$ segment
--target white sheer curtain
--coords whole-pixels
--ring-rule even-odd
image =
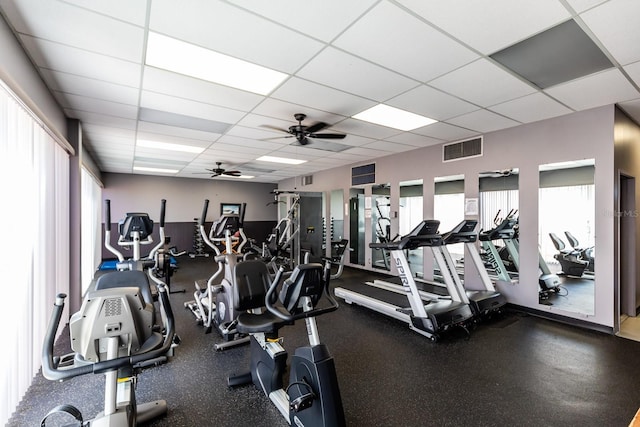
[[[0,81],[0,196],[3,205],[0,211],[0,224],[5,251],[0,258],[0,269],[3,279],[3,303],[0,312],[0,323],[3,328],[3,362],[0,367],[0,424],[4,425],[31,383],[41,364],[40,358],[43,340],[55,296],[59,292],[68,293],[69,271],[69,177],[68,154],[54,139],[32,112],[26,109],[9,88]]]
[[[81,200],[81,270],[82,292],[83,296],[88,287],[101,261],[101,190],[100,186],[93,177],[86,169],[82,168],[81,173],[81,189],[82,193]]]

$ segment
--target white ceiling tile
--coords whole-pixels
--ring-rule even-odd
[[[103,114],[109,116],[131,119],[137,118],[138,108],[136,105],[130,105],[101,100],[99,99],[80,96],[69,94],[65,94],[64,98],[66,103],[63,107],[79,111],[83,111]]]
[[[636,84],[636,85],[640,86],[640,61],[637,62],[624,67],[624,71],[631,77]]]
[[[486,107],[529,94],[535,91],[532,87],[485,59],[481,59],[475,62],[432,81],[428,84],[441,90],[473,103]]]
[[[442,122],[438,122],[431,125],[412,131],[413,133],[430,137],[444,141],[453,141],[477,135],[477,132]]]
[[[280,0],[265,2],[256,2],[252,0],[233,0],[229,2],[244,8],[318,39],[328,42],[335,38],[340,33],[355,19],[359,16],[377,0],[361,0],[354,2],[346,2],[342,0],[307,0],[304,4],[304,15],[311,19],[300,19],[301,10],[295,2]]]
[[[136,130],[137,121],[135,120],[118,117],[108,116],[104,114],[81,111],[69,109],[65,109],[65,113],[70,117],[80,117],[83,124],[90,124],[99,125],[121,129],[129,129]]]
[[[443,142],[442,140],[421,135],[417,135],[409,132],[404,133],[387,138],[387,140],[400,143],[406,145],[410,145],[416,147],[424,147],[439,144]]]
[[[341,121],[345,117],[331,113],[279,100],[269,98],[263,102],[253,110],[253,113],[267,117],[259,125],[269,125],[279,127],[286,129],[290,126],[297,124],[293,114],[299,113],[303,113],[307,115],[306,121],[310,123],[321,121],[331,124]],[[267,119],[271,117],[278,119],[274,120]],[[249,125],[245,122],[242,122],[243,125]],[[259,116],[254,120],[259,121]],[[248,115],[245,119],[249,119]]]
[[[609,0],[566,0],[569,5],[578,13],[581,13],[588,9]]]
[[[479,107],[455,97],[425,85],[420,86],[391,99],[384,104],[386,104],[437,120],[444,120],[479,109]]]
[[[141,26],[144,26],[146,18],[146,12],[147,6],[146,2],[132,2],[129,0],[112,0],[106,1],[84,0],[64,0],[66,3],[73,4],[79,7],[92,10],[98,13]]]
[[[546,119],[570,113],[572,110],[552,99],[544,93],[537,92],[532,94],[500,104],[492,106],[489,109],[523,123],[528,123]]]
[[[315,57],[296,74],[300,77],[370,99],[378,101],[384,101],[418,85],[416,81],[407,78],[374,64],[333,48],[327,48]]]
[[[302,79],[294,77],[287,81],[271,95],[274,98],[304,106],[312,106],[317,109],[334,112],[346,116],[351,116],[369,108],[377,104],[373,101],[369,100],[341,91]]]
[[[444,2],[436,0],[399,0],[397,1],[415,12],[428,21],[484,54],[493,53],[563,21],[572,17],[558,0],[538,0],[534,2],[527,0],[493,0],[489,2],[477,1],[450,1]]]
[[[135,158],[139,157],[143,159],[150,160],[150,159],[157,160],[171,160],[181,162],[188,162],[192,160],[196,157],[196,154],[165,150],[154,149],[148,148],[136,148],[135,153]]]
[[[69,93],[75,95],[93,98],[119,103],[133,105],[137,105],[139,94],[139,90],[134,87],[120,85],[100,80],[92,79],[67,73],[57,72],[46,69],[41,69],[41,75],[51,90],[63,92],[63,96]],[[69,90],[73,92],[65,92]]]
[[[563,103],[576,110],[582,110],[623,101],[637,98],[640,94],[617,69],[612,69],[563,84],[544,90],[551,96]]]
[[[171,136],[183,139],[190,139],[210,142],[215,141],[221,136],[221,134],[194,129],[190,129],[182,127],[171,126],[162,124],[140,121],[138,124],[138,133],[150,133]]]
[[[401,133],[399,130],[369,123],[355,119],[347,119],[332,127],[332,130],[349,134],[358,135],[374,139],[385,139],[391,136]]]
[[[23,0],[2,3],[3,9],[9,16],[18,32],[51,41],[114,57],[131,61],[137,61],[141,58],[144,39],[144,29],[85,9],[74,6],[62,1]]]
[[[32,58],[38,66],[67,73],[127,86],[137,87],[140,80],[141,66],[135,63],[55,43],[44,40],[37,40],[29,36],[20,36],[21,41],[30,52]]]
[[[640,98],[630,101],[623,102],[618,104],[630,117],[634,119],[636,123],[640,123]]]
[[[620,64],[625,65],[640,60],[640,27],[637,20],[640,15],[640,2],[635,0],[611,0],[580,15],[591,31]]]
[[[250,111],[265,98],[260,95],[244,91],[171,72],[152,67],[145,66],[142,87],[145,90],[192,100],[242,111]]]
[[[149,29],[235,57],[283,72],[292,73],[298,69],[323,47],[322,43],[256,15],[224,2],[216,1],[182,0],[178,9],[174,0],[156,0],[152,1]]]
[[[228,146],[248,148],[256,151],[251,151],[251,152],[262,153],[272,151],[281,148],[284,144],[268,141],[259,141],[259,146],[255,140],[247,139],[227,134],[221,137],[215,144],[216,147],[224,147],[217,144],[227,144]]]
[[[451,119],[448,122],[454,125],[484,133],[519,125],[520,123],[486,110],[479,110]]]
[[[240,111],[225,108],[190,100],[177,98],[171,96],[148,91],[142,91],[140,106],[146,108],[209,120],[224,123],[234,124],[243,117],[244,113]]]
[[[409,13],[386,1],[377,5],[339,37],[333,44],[349,52],[420,81],[427,81],[477,59],[478,55]]]
[[[386,151],[390,153],[397,152],[401,152],[413,150],[417,147],[408,145],[387,141],[378,140],[361,147],[365,148]]]

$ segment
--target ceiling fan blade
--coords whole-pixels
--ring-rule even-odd
[[[344,134],[311,134],[307,136],[313,138],[330,139],[344,139],[346,135]]]
[[[225,175],[236,176],[242,175],[240,171],[226,171],[222,173]]]
[[[280,139],[287,138],[291,138],[294,136],[292,135],[284,135],[282,136],[266,138],[258,139],[261,141],[266,141]]]
[[[286,133],[290,133],[289,130],[281,128],[274,126],[264,124],[259,126],[261,127],[277,131]]]
[[[322,122],[317,122],[307,127],[305,131],[308,133],[314,133],[323,129],[329,126],[329,124]]]

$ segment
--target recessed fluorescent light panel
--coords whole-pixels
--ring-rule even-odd
[[[383,104],[379,104],[352,117],[353,118],[388,127],[404,131],[408,131],[429,125],[438,121],[433,119]]]
[[[176,151],[199,154],[204,151],[204,147],[199,147],[180,144],[160,142],[156,141],[144,140],[137,140],[137,146],[147,148],[165,150],[172,151]]]
[[[144,172],[161,173],[174,174],[178,172],[178,170],[161,168],[149,167],[138,166],[134,166],[133,169],[135,171]]]
[[[263,156],[257,159],[255,160],[262,161],[270,162],[297,165],[300,164],[307,162],[306,160],[293,159],[269,156]]]
[[[222,54],[188,43],[150,31],[147,45],[146,64],[152,66],[216,83],[263,95],[269,94],[286,79],[288,75],[283,73]]]
[[[240,179],[252,179],[256,177],[249,175],[243,175],[235,176],[232,175],[228,176],[228,177]]]

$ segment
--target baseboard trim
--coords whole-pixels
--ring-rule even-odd
[[[513,310],[522,312],[539,317],[578,327],[596,331],[611,335],[614,335],[614,328],[587,321],[568,317],[547,311],[539,310],[529,307],[522,306],[510,303],[508,303],[506,307]]]

